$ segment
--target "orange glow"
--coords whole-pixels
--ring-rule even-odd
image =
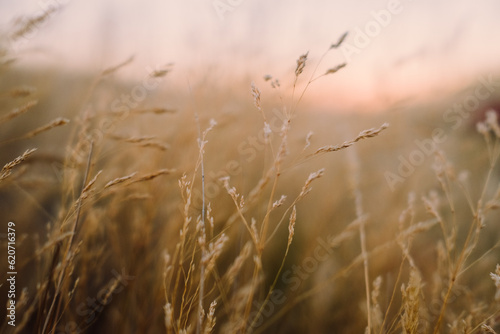
[[[330,51],[320,66],[320,71],[347,61],[348,67],[329,77],[324,77],[321,85],[313,85],[305,98],[314,102],[320,109],[379,109],[402,100],[431,97],[437,91],[450,91],[481,74],[496,72],[500,45],[494,42],[500,24],[494,14],[499,10],[498,2],[483,0],[478,3],[443,1],[439,3],[403,0],[380,1],[336,2],[320,1],[313,4],[301,1],[268,3],[263,1],[210,1],[202,3],[196,1],[170,2],[151,0],[143,2],[125,1],[97,1],[79,2],[67,0],[41,0],[37,2],[19,1],[0,4],[0,14],[4,36],[2,45],[21,58],[20,66],[30,66],[34,63],[44,66],[64,67],[72,71],[98,72],[135,54],[134,64],[122,74],[132,80],[143,75],[145,68],[174,62],[180,85],[208,77],[218,80],[229,77],[250,78],[256,81],[266,74],[289,76],[293,73],[295,61],[300,54],[310,50],[309,70],[315,65],[322,53],[347,30],[349,35],[340,49]],[[37,27],[20,41],[12,44],[8,32],[15,26],[15,17],[23,16],[32,17],[45,12],[55,4],[62,7],[51,15],[47,23]],[[21,60],[29,53],[30,64]]]

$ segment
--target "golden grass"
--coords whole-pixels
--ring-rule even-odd
[[[494,333],[500,331],[499,215],[500,191],[497,162],[500,151],[500,129],[494,113],[478,126],[479,135],[463,130],[447,131],[448,139],[393,191],[385,182],[384,172],[397,168],[398,158],[415,150],[414,138],[429,138],[429,127],[448,129],[438,113],[406,112],[363,116],[304,114],[301,100],[313,81],[342,69],[346,64],[335,65],[317,77],[318,63],[306,81],[300,81],[309,68],[307,52],[298,59],[290,81],[291,93],[283,95],[283,80],[264,78],[271,89],[260,89],[253,82],[240,100],[242,110],[228,113],[203,111],[204,105],[224,104],[224,96],[190,95],[192,106],[177,111],[165,107],[162,98],[155,96],[122,114],[106,108],[77,108],[67,119],[51,114],[46,116],[55,120],[45,124],[37,118],[39,105],[58,99],[58,92],[38,93],[36,80],[0,86],[0,127],[4,128],[30,115],[29,131],[18,125],[1,137],[3,167],[0,173],[0,207],[4,221],[17,223],[17,325],[14,329],[4,321],[0,331],[7,333],[333,333]],[[111,106],[115,95],[97,94],[104,81],[125,92],[132,88],[114,80],[113,75],[125,66],[133,66],[132,57],[89,80],[89,92],[73,104],[81,107],[93,102]],[[150,74],[150,78],[163,78],[171,70],[169,65]],[[57,159],[34,159],[51,148]],[[345,39],[344,35],[326,51],[334,52]],[[16,70],[3,69],[3,77],[15,76]],[[58,127],[67,124],[70,129],[61,136]],[[5,306],[5,286],[0,289]],[[277,94],[277,105],[268,101]],[[6,240],[2,239],[2,251],[6,251]]]

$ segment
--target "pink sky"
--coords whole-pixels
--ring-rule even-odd
[[[53,15],[49,23],[33,33],[15,52],[25,60],[20,66],[26,66],[29,60],[48,65],[64,66],[75,70],[96,71],[124,60],[131,55],[135,55],[135,62],[123,73],[128,76],[143,75],[145,68],[172,62],[176,64],[173,79],[183,83],[207,76],[226,78],[230,75],[249,73],[258,85],[262,75],[271,74],[286,80],[293,71],[297,57],[306,51],[310,51],[310,67],[345,30],[350,33],[342,49],[330,53],[320,68],[320,72],[343,62],[349,63],[346,68],[312,87],[312,97],[322,99],[322,105],[334,104],[353,107],[373,102],[388,103],[415,96],[420,96],[470,81],[486,73],[499,73],[500,46],[498,42],[500,3],[496,0],[451,0],[329,1],[199,0],[147,0],[143,1],[119,0],[43,0],[35,1],[19,0],[0,2],[0,30],[7,31],[16,17],[23,15],[36,15],[53,3],[63,4],[63,9]]]

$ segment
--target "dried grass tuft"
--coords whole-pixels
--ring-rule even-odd
[[[410,278],[408,284],[408,286],[402,285],[401,289],[403,300],[403,313],[401,319],[401,326],[403,330],[403,333],[414,334],[418,332],[419,328],[419,318],[420,296],[422,287],[421,278],[420,274],[417,269],[413,268],[410,272]]]

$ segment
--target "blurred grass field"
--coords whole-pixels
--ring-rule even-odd
[[[500,131],[493,112],[485,120],[477,115],[500,96],[498,90],[490,90],[481,82],[473,82],[455,95],[428,102],[412,101],[372,114],[362,110],[332,113],[319,112],[300,98],[325,80],[335,80],[334,72],[304,89],[314,68],[303,54],[286,82],[254,75],[253,80],[213,85],[208,81],[193,85],[189,94],[163,88],[175,66],[160,67],[135,83],[118,78],[119,71],[133,62],[110,68],[97,75],[82,75],[50,69],[34,70],[18,67],[5,53],[0,70],[0,167],[1,250],[7,255],[7,222],[16,223],[16,327],[9,326],[6,307],[1,309],[3,333],[449,333],[500,333],[500,227],[499,223],[500,187],[498,160]],[[0,304],[7,305],[8,283],[0,287]],[[0,264],[2,282],[7,282],[7,261]],[[451,109],[456,103],[466,108],[462,114]],[[478,88],[487,98],[473,100]]]

